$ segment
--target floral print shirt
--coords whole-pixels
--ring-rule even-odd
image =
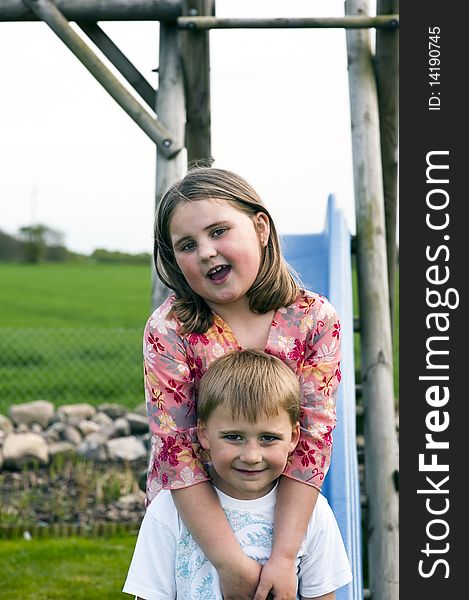
[[[205,334],[181,334],[177,319],[168,315],[175,298],[171,295],[150,316],[145,326],[143,346],[144,358],[144,383],[147,414],[152,435],[152,444],[147,479],[147,506],[161,489],[176,489],[190,486],[210,479],[204,467],[207,457],[203,456],[197,437],[197,391],[201,377],[215,359],[229,350],[242,350],[228,324],[216,313],[212,325]],[[341,335],[339,317],[331,304],[324,296],[304,290],[291,306],[279,308],[274,314],[265,351],[280,358],[294,371],[300,381],[303,400],[300,422],[301,430],[300,440],[285,469],[284,475],[321,489],[323,480],[329,467],[332,447],[332,433],[336,423],[335,405],[338,385],[340,381]]]

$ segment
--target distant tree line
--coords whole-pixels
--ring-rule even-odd
[[[65,237],[63,233],[59,231],[42,224],[38,224],[20,227],[16,235],[11,235],[0,230],[0,261],[9,262],[23,262],[33,264],[44,262],[91,262],[137,264],[148,264],[150,260],[150,253],[133,254],[117,251],[111,251],[104,249],[97,249],[89,255],[79,254],[67,249],[64,242]]]

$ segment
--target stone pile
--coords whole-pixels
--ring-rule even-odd
[[[44,400],[35,401],[11,406],[8,415],[0,415],[0,468],[14,471],[22,469],[26,466],[48,466],[57,455],[68,457],[76,455],[82,458],[99,462],[119,461],[131,463],[141,462],[149,456],[150,436],[144,405],[138,407],[132,412],[117,404],[102,404],[97,407],[83,403],[64,405],[56,409],[51,402]]]

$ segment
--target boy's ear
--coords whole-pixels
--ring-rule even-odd
[[[199,442],[204,450],[209,450],[209,442],[206,431],[206,425],[198,419],[197,426],[197,433]]]
[[[293,451],[296,447],[300,438],[300,426],[299,422],[296,422],[292,429],[292,435],[290,445],[290,452],[294,452]]]

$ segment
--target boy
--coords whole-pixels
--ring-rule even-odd
[[[301,396],[299,381],[290,368],[277,358],[255,349],[228,353],[214,361],[201,380],[197,405],[199,443],[210,455],[209,471],[216,491],[232,528],[244,552],[261,564],[265,564],[271,552],[277,481],[294,451],[300,435],[299,423]],[[208,561],[179,517],[169,491],[163,489],[151,503],[144,517],[123,591],[145,600],[203,600],[207,599],[222,600],[216,569]],[[298,597],[302,600],[334,600],[336,589],[352,581],[351,571],[337,524],[326,499],[320,494],[297,557]]]

